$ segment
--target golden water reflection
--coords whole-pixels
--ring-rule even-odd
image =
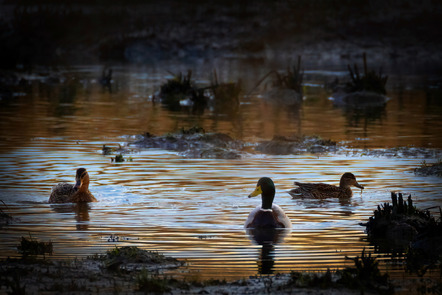
[[[412,194],[417,205],[426,208],[440,204],[441,178],[415,176],[412,170],[421,164],[423,159],[392,158],[333,155],[290,155],[286,156],[248,155],[238,160],[184,159],[175,153],[161,150],[149,150],[131,154],[133,162],[116,163],[100,153],[103,144],[116,147],[147,131],[156,134],[163,134],[184,127],[199,125],[210,131],[222,132],[251,143],[269,139],[276,135],[315,134],[359,148],[409,146],[442,147],[441,105],[430,100],[428,92],[416,89],[396,91],[393,86],[389,91],[390,100],[385,107],[372,113],[357,112],[333,107],[323,87],[305,87],[305,100],[301,108],[282,107],[264,102],[257,93],[243,99],[239,112],[234,114],[216,114],[207,110],[202,114],[187,112],[172,112],[148,98],[164,80],[158,70],[143,69],[143,75],[153,77],[145,82],[140,72],[122,68],[115,71],[116,84],[112,91],[104,90],[86,77],[66,85],[43,85],[35,82],[31,92],[8,101],[0,101],[0,197],[8,206],[8,213],[17,218],[16,222],[1,228],[1,257],[17,256],[16,246],[21,237],[31,235],[41,240],[52,240],[54,244],[54,258],[66,259],[100,253],[116,246],[132,245],[174,256],[187,262],[186,270],[178,270],[184,276],[197,276],[203,278],[241,278],[259,273],[286,272],[293,270],[324,270],[344,267],[348,262],[344,256],[357,256],[364,247],[371,248],[365,240],[364,228],[358,225],[370,216],[378,204],[389,201],[391,190]],[[275,202],[283,208],[293,223],[293,230],[281,241],[279,235],[263,238],[253,232],[251,238],[243,228],[247,215],[260,202],[246,197],[261,176],[271,177],[275,181],[277,193]],[[356,189],[351,201],[325,200],[293,200],[286,192],[293,187],[293,181],[323,182],[337,184],[341,174],[350,170],[366,188],[362,194]],[[52,185],[62,181],[72,182],[77,167],[87,167],[91,180],[90,189],[100,202],[86,205],[51,205],[47,203]],[[266,73],[266,69],[259,69],[255,72],[248,68],[246,85],[251,85]],[[319,85],[319,78],[306,76],[308,83]],[[242,71],[235,71],[232,80],[240,76]]]

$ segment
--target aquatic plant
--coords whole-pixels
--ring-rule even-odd
[[[210,86],[206,88],[212,93],[214,107],[216,112],[233,112],[237,111],[240,103],[240,95],[242,92],[242,84],[240,80],[237,82],[227,82],[221,83],[218,81],[218,77],[216,71],[214,71]]]
[[[120,162],[124,162],[124,158],[122,154],[121,153],[115,156],[115,162],[118,162],[116,163]]]
[[[386,94],[386,88],[385,88],[388,77],[382,74],[382,69],[380,69],[378,74],[372,70],[368,70],[367,66],[366,57],[366,53],[363,54],[364,72],[363,76],[359,73],[358,65],[354,63],[353,70],[349,64],[348,66],[349,74],[351,79],[352,80],[345,85],[346,92],[353,92],[364,91],[377,93],[382,94]]]
[[[114,157],[111,158],[111,162],[112,162],[116,161],[114,162],[118,163],[126,161],[132,162],[134,158],[130,157],[126,159],[124,157],[122,153],[120,153],[118,154]]]
[[[187,75],[183,75],[181,72],[177,74],[170,73],[173,75],[173,78],[168,80],[165,84],[161,85],[160,90],[160,95],[161,101],[165,104],[172,110],[176,110],[181,108],[181,101],[190,100],[194,108],[199,109],[204,109],[207,104],[207,99],[204,94],[204,88],[198,88],[195,83],[192,79],[192,71],[188,69]]]
[[[32,239],[31,235],[29,239],[28,239],[24,237],[21,238],[21,242],[19,246],[17,246],[18,251],[25,257],[29,255],[43,255],[48,254],[52,255],[53,251],[53,245],[51,241],[47,242],[40,242],[36,240]]]

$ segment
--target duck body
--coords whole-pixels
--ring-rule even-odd
[[[256,188],[254,192],[248,196],[249,198],[261,194],[262,198],[262,205],[257,206],[254,210],[251,211],[245,223],[245,228],[267,229],[278,228],[291,228],[291,224],[290,220],[282,209],[277,205],[272,203],[275,195],[275,189],[273,181],[270,178],[264,177],[259,180]]]
[[[293,198],[299,197],[306,198],[322,199],[329,198],[335,198],[344,199],[351,198],[353,194],[350,186],[354,186],[363,189],[365,188],[357,182],[355,176],[351,173],[347,172],[342,175],[339,186],[332,185],[323,183],[307,183],[295,182],[294,184],[298,186],[298,188],[293,189],[288,192]]]
[[[56,185],[52,188],[51,194],[49,198],[49,203],[69,203],[92,202],[96,202],[97,200],[88,189],[89,185],[89,176],[85,168],[78,168],[76,174],[76,182],[74,185],[67,183],[60,183]]]
[[[291,223],[283,210],[277,205],[273,204],[271,209],[262,209],[261,205],[257,206],[254,210],[252,210],[247,219],[245,223],[245,228],[291,228]]]

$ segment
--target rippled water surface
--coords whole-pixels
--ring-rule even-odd
[[[132,162],[115,163],[101,153],[102,145],[114,146],[124,145],[146,131],[160,135],[183,127],[202,126],[208,131],[222,132],[251,144],[270,139],[275,135],[314,134],[346,144],[350,148],[383,148],[405,146],[442,148],[442,110],[439,91],[429,86],[423,87],[419,78],[391,76],[387,95],[391,98],[385,107],[371,112],[345,110],[333,107],[323,83],[346,74],[340,71],[306,70],[304,104],[298,108],[269,104],[261,100],[259,87],[251,96],[243,97],[239,113],[206,111],[199,115],[190,111],[172,112],[152,100],[152,95],[169,76],[167,70],[176,68],[167,65],[162,68],[116,67],[112,89],[104,88],[96,82],[102,67],[79,67],[72,70],[73,80],[54,84],[33,82],[28,92],[16,94],[13,98],[0,101],[0,163],[0,198],[7,206],[5,210],[16,218],[12,224],[1,228],[1,257],[16,256],[20,237],[29,236],[54,242],[54,258],[70,258],[100,253],[115,246],[133,245],[160,252],[187,261],[187,266],[177,272],[197,277],[236,278],[262,273],[298,270],[340,268],[349,263],[344,257],[359,254],[364,247],[372,249],[365,239],[364,227],[358,224],[366,221],[378,204],[389,201],[391,190],[413,195],[417,207],[424,208],[441,205],[441,178],[416,176],[412,171],[424,161],[431,162],[438,159],[371,157],[358,153],[349,157],[341,154],[319,155],[310,154],[281,156],[249,154],[238,160],[212,159],[186,159],[174,152],[152,149],[131,154]],[[283,208],[293,223],[291,232],[282,232],[283,241],[273,246],[258,246],[242,227],[249,213],[261,201],[257,199],[247,199],[261,176],[269,176],[275,181],[277,192],[275,202]],[[293,200],[286,192],[293,187],[293,181],[338,183],[341,173],[351,171],[366,188],[363,193],[354,187],[354,195],[350,202],[305,200]],[[87,167],[91,180],[90,190],[100,202],[85,205],[47,204],[52,185],[62,181],[73,182],[77,167]],[[219,78],[227,82],[242,78],[245,90],[250,90],[269,69],[234,64],[221,67]],[[194,73],[198,83],[209,83],[202,71]],[[394,271],[394,266],[382,265]]]

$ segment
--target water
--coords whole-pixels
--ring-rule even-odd
[[[364,227],[358,224],[366,221],[378,204],[389,201],[391,190],[413,195],[417,207],[424,208],[440,205],[441,178],[415,176],[412,170],[424,160],[431,162],[438,159],[369,157],[359,154],[352,156],[338,154],[277,156],[250,154],[236,160],[204,159],[185,159],[173,152],[153,149],[131,154],[132,162],[115,163],[101,153],[101,145],[114,146],[123,145],[147,131],[158,135],[198,125],[209,131],[222,132],[251,143],[270,139],[275,135],[314,134],[346,144],[350,148],[383,148],[403,146],[442,148],[442,107],[437,89],[421,87],[419,78],[391,76],[388,93],[390,100],[385,107],[373,113],[348,112],[334,107],[322,85],[344,72],[325,69],[306,71],[305,101],[300,109],[264,103],[259,97],[262,85],[249,97],[243,97],[239,113],[206,111],[200,115],[189,111],[172,112],[152,100],[152,95],[169,76],[166,70],[185,71],[185,65],[169,64],[156,67],[116,67],[111,92],[96,82],[102,67],[78,67],[70,70],[74,78],[62,84],[47,85],[34,80],[27,93],[18,93],[12,98],[0,101],[0,163],[0,199],[7,203],[6,211],[16,218],[15,222],[1,228],[1,257],[18,256],[16,247],[23,235],[54,242],[54,258],[72,258],[101,253],[116,246],[130,245],[160,252],[186,261],[188,266],[176,271],[184,276],[235,279],[259,273],[335,269],[352,263],[344,257],[358,255],[364,248],[373,249],[365,240]],[[275,181],[277,192],[275,202],[283,208],[293,223],[293,230],[284,233],[283,241],[272,247],[257,245],[242,227],[249,212],[260,203],[259,198],[247,199],[261,176],[269,176]],[[285,192],[293,187],[293,181],[338,183],[340,176],[347,171],[353,172],[365,189],[362,193],[356,188],[350,202],[306,200],[294,200]],[[52,186],[60,181],[73,182],[77,167],[87,167],[91,180],[90,189],[99,202],[84,206],[47,203]],[[219,80],[234,81],[241,77],[246,89],[252,89],[256,82],[268,72],[268,68],[231,62],[219,66]],[[208,83],[206,64],[193,74],[199,83]],[[398,271],[398,267],[385,263],[381,266],[392,272]],[[379,259],[388,261],[388,254],[381,254]]]

